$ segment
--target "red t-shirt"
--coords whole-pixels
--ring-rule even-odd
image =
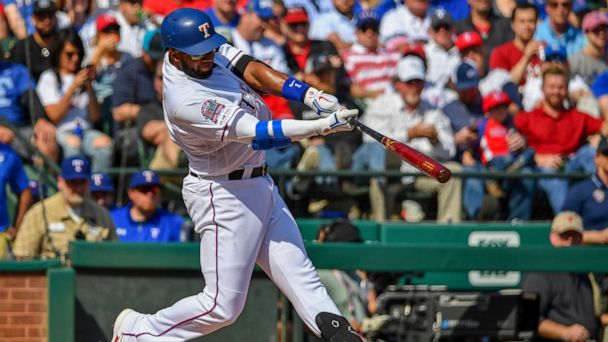
[[[528,145],[540,154],[558,154],[565,156],[575,152],[578,148],[584,144],[587,137],[598,132],[603,121],[586,114],[573,109],[562,112],[558,118],[551,117],[545,113],[542,105],[535,110],[528,112],[522,112],[516,116],[514,122],[517,130],[527,138]]]
[[[508,42],[498,46],[493,50],[490,56],[489,64],[490,70],[500,68],[509,71],[518,63],[523,56],[523,51],[516,46],[512,40]],[[528,77],[535,77],[540,75],[540,58],[535,54],[532,57],[527,67],[522,80],[521,85],[524,85]]]
[[[153,13],[164,17],[171,12],[179,8],[195,8],[201,10],[205,10],[209,8],[212,4],[211,0],[179,0],[181,1],[165,0],[160,1],[158,0],[143,0],[143,8],[148,11]]]
[[[480,140],[481,160],[484,165],[489,161],[496,157],[508,155],[510,151],[508,147],[507,138],[509,131],[508,127],[501,122],[495,119],[487,119],[485,122],[482,135]]]

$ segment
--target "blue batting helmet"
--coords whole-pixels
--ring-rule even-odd
[[[165,48],[173,48],[190,55],[202,55],[210,52],[227,42],[222,35],[216,33],[212,21],[204,12],[190,8],[182,8],[169,13],[164,19],[161,25],[161,33],[163,44]]]

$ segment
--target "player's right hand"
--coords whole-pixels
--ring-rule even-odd
[[[331,94],[327,94],[311,86],[306,92],[303,102],[305,104],[321,117],[326,117],[330,115],[337,110],[340,106],[337,98]]]
[[[318,120],[320,124],[318,131],[320,134],[325,135],[338,132],[347,131],[351,131],[353,128],[348,122],[349,119],[353,119],[357,118],[359,113],[358,109],[349,109],[341,106],[329,116]]]

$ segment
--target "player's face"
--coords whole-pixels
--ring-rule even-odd
[[[89,182],[87,179],[81,180],[66,180],[59,176],[57,185],[60,192],[70,207],[77,207],[82,204],[87,193],[89,188]]]
[[[193,56],[177,51],[171,51],[171,56],[175,63],[178,68],[191,77],[203,79],[207,78],[211,75],[213,67],[214,66],[213,62],[215,51],[199,56]]]

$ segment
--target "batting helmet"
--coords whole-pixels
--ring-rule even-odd
[[[164,19],[161,25],[161,33],[163,44],[165,48],[173,48],[190,55],[202,55],[210,52],[227,42],[222,35],[216,33],[211,20],[204,12],[190,8],[182,8],[169,13]]]

